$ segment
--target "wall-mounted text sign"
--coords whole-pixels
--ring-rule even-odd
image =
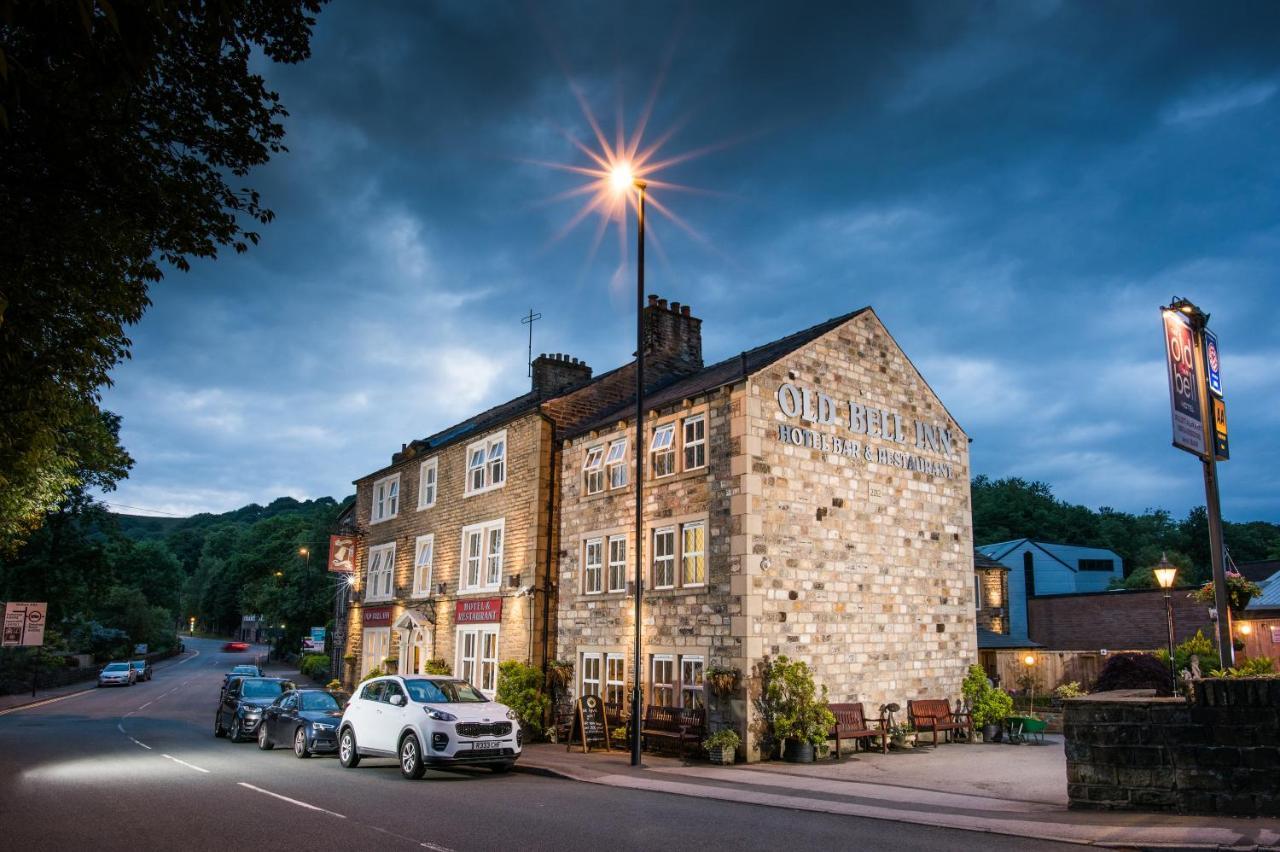
[[[936,454],[950,459],[956,455],[953,432],[947,425],[917,420],[912,423],[895,410],[869,406],[855,401],[839,402],[824,393],[783,382],[777,390],[778,407],[784,417],[820,426],[846,427],[848,434],[838,434],[785,424],[778,425],[778,438],[781,442],[863,461],[919,471],[950,479],[955,474],[950,463],[928,458],[918,453]],[[878,439],[889,446],[874,446],[866,439]],[[911,446],[916,452],[906,451],[905,446]]]
[[[501,622],[502,604],[502,598],[498,597],[478,599],[465,599],[456,601],[455,624],[492,623]]]

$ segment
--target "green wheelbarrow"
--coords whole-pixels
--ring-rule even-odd
[[[1032,716],[1010,716],[1005,720],[1006,736],[1007,741],[1012,744],[1021,744],[1025,742],[1034,742],[1038,744],[1044,744],[1043,734],[1047,727],[1047,723],[1043,720]]]

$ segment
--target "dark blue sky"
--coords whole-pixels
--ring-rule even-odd
[[[105,404],[125,416],[123,438],[138,464],[110,502],[182,514],[292,497],[341,496],[406,442],[526,390],[524,312],[538,309],[534,351],[568,351],[603,372],[631,357],[633,244],[624,260],[612,232],[592,256],[595,217],[556,241],[582,200],[546,201],[581,181],[528,160],[588,164],[561,131],[587,142],[592,134],[573,94],[571,78],[612,136],[618,113],[633,127],[657,78],[663,80],[646,139],[676,129],[663,153],[711,151],[670,168],[663,177],[710,193],[654,192],[698,232],[698,239],[660,218],[653,222],[647,290],[694,306],[708,362],[870,303],[972,437],[974,472],[1046,480],[1065,500],[1137,511],[1158,505],[1180,515],[1204,500],[1197,462],[1172,448],[1158,308],[1176,293],[1201,303],[1221,337],[1233,452],[1221,475],[1228,518],[1280,520],[1280,334],[1280,158],[1280,6],[1273,3],[1008,3],[668,4],[335,3],[321,14],[309,63],[262,69],[289,108],[287,152],[252,177],[278,215],[251,253],[202,263],[161,283]]]

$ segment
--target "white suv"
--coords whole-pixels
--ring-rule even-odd
[[[510,770],[522,750],[522,734],[515,714],[507,706],[491,701],[468,682],[450,677],[414,676],[386,676],[364,681],[346,707],[340,726],[338,744],[339,760],[345,768],[355,768],[363,756],[398,757],[404,777],[419,779],[428,766],[482,765],[500,773]]]

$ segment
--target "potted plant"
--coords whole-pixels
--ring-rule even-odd
[[[827,705],[827,688],[823,686],[819,695],[808,666],[802,661],[793,661],[785,656],[778,656],[767,668],[764,698],[771,712],[774,738],[783,742],[783,759],[789,762],[807,763],[813,761],[815,746],[825,743],[836,720]]]
[[[982,731],[983,742],[999,742],[1002,735],[1002,725],[1013,709],[1013,699],[1006,692],[993,686],[980,665],[972,665],[962,685],[962,692],[971,710],[973,724]]]
[[[1261,587],[1249,580],[1239,573],[1234,571],[1228,571],[1225,576],[1229,607],[1233,614],[1242,613],[1252,598],[1261,593]],[[1213,604],[1215,600],[1215,592],[1214,585],[1212,580],[1188,596],[1199,602]]]
[[[573,680],[573,662],[561,660],[551,660],[547,665],[547,675],[549,683],[553,691],[565,689]]]
[[[900,724],[894,724],[889,727],[890,743],[893,748],[903,750],[915,748],[918,734],[908,721]]]
[[[737,691],[740,677],[739,669],[730,667],[712,666],[705,672],[705,680],[711,692],[721,698],[733,695]]]
[[[740,743],[740,738],[736,731],[728,728],[724,728],[712,733],[702,744],[707,751],[711,762],[722,765],[732,765],[735,760],[737,747]]]

